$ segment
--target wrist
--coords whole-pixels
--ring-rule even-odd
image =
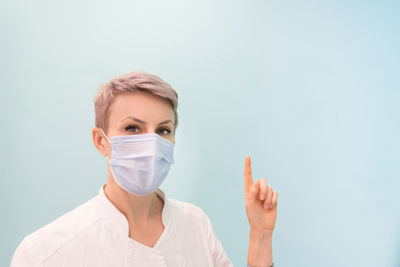
[[[254,267],[263,266],[267,267],[272,266],[272,231],[261,230],[255,229],[250,229],[249,242],[249,248],[247,261],[248,265]]]
[[[258,239],[264,241],[271,241],[272,239],[273,231],[269,230],[265,230],[261,229],[262,230],[251,228],[250,229],[250,238],[254,239]]]

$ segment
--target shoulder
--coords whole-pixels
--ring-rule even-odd
[[[203,220],[208,218],[205,212],[199,207],[193,204],[187,202],[181,201],[174,199],[168,199],[168,202],[171,212],[174,215],[193,217],[195,219]]]
[[[181,226],[182,231],[184,229],[188,231],[194,231],[200,233],[200,231],[203,235],[208,237],[212,231],[212,226],[209,218],[206,214],[203,209],[193,204],[187,202],[181,201],[174,199],[168,199],[169,211],[169,216],[173,219],[171,219],[177,226]]]
[[[175,225],[174,227],[179,229],[179,233],[184,236],[185,240],[191,239],[204,245],[203,248],[211,253],[213,261],[219,266],[232,266],[232,265],[216,235],[210,220],[204,211],[199,207],[193,204],[173,199],[168,199],[168,203],[170,207],[170,214]]]
[[[100,207],[96,196],[86,202],[58,218],[34,232],[26,236],[19,245],[14,253],[14,254],[11,266],[36,266],[35,263],[39,264],[58,249],[82,232],[94,225],[102,218],[99,209]],[[29,264],[19,264],[19,262],[29,262]]]

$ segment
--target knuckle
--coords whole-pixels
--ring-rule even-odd
[[[250,193],[254,194],[256,191],[256,186],[254,185],[252,185],[250,189]]]

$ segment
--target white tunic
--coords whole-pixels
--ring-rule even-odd
[[[212,266],[224,267],[233,266],[216,236],[208,217],[200,208],[188,203],[166,198],[161,189],[155,192],[165,201],[162,213],[162,220],[165,228],[156,244],[151,248],[129,238],[129,230],[128,223],[125,217],[107,198],[102,187],[97,196],[33,233],[25,237],[16,250],[11,263],[11,267],[76,267],[80,266],[97,267],[114,266],[118,267],[145,266],[197,266],[201,267]]]

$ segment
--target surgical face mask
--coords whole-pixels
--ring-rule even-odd
[[[157,190],[166,177],[174,160],[173,154],[175,145],[171,142],[161,137],[157,134],[141,134],[121,136],[111,137],[111,141],[106,135],[101,128],[102,133],[111,145],[111,158],[107,157],[113,177],[117,184],[126,191],[137,196],[145,196]]]

